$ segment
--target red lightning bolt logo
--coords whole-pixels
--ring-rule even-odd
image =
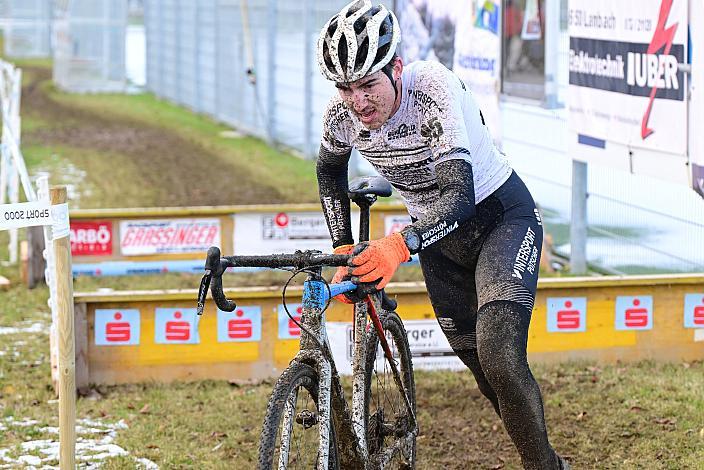
[[[664,48],[662,54],[669,54],[678,24],[676,23],[665,30],[665,25],[669,16],[672,5],[674,0],[663,0],[660,9],[658,22],[651,42],[647,50],[647,54],[654,54]],[[641,127],[641,134],[643,140],[655,131],[648,127],[648,123],[653,104],[657,90],[655,86],[651,90],[649,97],[649,101],[647,109],[643,117]]]

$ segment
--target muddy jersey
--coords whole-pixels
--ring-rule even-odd
[[[379,130],[368,130],[348,109],[339,96],[333,97],[326,111],[321,145],[329,153],[339,155],[348,153],[353,147],[374,166],[376,170],[394,186],[404,200],[411,216],[420,219],[432,209],[440,194],[436,178],[435,165],[446,160],[464,160],[471,164],[473,176],[475,203],[479,203],[503,184],[509,177],[512,171],[507,161],[494,145],[481,113],[470,92],[458,77],[441,64],[434,62],[417,61],[405,66],[402,75],[402,97],[399,109]]]

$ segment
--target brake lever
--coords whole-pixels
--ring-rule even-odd
[[[212,277],[212,273],[210,269],[206,269],[204,275],[201,280],[198,293],[197,312],[198,316],[202,315],[205,305],[207,295],[210,285]]]

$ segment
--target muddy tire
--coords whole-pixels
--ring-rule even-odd
[[[365,415],[367,422],[367,444],[372,460],[378,462],[385,450],[391,448],[396,442],[404,441],[403,452],[398,452],[385,468],[396,469],[415,469],[416,449],[416,436],[411,434],[412,426],[402,393],[397,386],[374,328],[370,328],[367,339],[367,345],[365,389]],[[395,312],[381,311],[379,317],[393,355],[398,365],[403,385],[411,403],[414,414],[416,414],[415,385],[411,355],[406,331],[400,318]]]
[[[315,370],[306,364],[293,362],[277,380],[268,404],[260,439],[258,465],[259,470],[278,469],[282,451],[288,449],[288,456],[285,468],[294,469],[304,469],[317,468],[320,437],[318,417],[318,376]],[[328,468],[334,470],[338,468],[338,462],[334,429],[331,423]],[[287,403],[293,410],[293,420],[290,433],[283,433],[285,422]],[[288,438],[281,439],[287,434]]]

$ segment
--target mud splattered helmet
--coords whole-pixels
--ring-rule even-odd
[[[383,5],[373,6],[370,0],[357,0],[350,3],[328,21],[320,33],[317,48],[317,59],[322,73],[328,80],[349,83],[381,70],[393,57],[400,39],[400,30],[396,16]]]

